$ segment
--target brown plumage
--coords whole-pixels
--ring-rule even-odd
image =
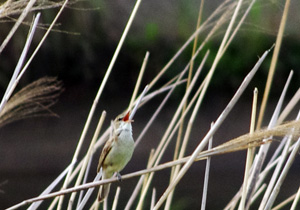
[[[102,152],[100,156],[97,171],[98,173],[102,167],[102,179],[107,179],[112,177],[114,173],[119,173],[127,164],[131,158],[133,153],[134,147],[134,142],[132,137],[132,133],[131,120],[129,120],[129,112],[124,116],[120,115],[114,120],[113,125],[113,132],[112,137],[108,140],[103,148]],[[105,184],[100,186],[98,197],[98,201],[101,202],[107,197],[110,188],[110,184]]]

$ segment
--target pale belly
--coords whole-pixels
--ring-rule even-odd
[[[120,172],[127,164],[131,158],[134,150],[134,142],[131,136],[124,141],[120,140],[118,142],[114,142],[114,145],[105,159],[104,164],[106,167],[105,171],[106,177],[106,178],[110,177],[116,172]]]

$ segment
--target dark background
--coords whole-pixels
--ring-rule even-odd
[[[43,76],[55,76],[64,83],[64,90],[58,102],[52,110],[60,116],[56,118],[38,118],[23,120],[0,128],[0,196],[0,209],[7,207],[40,194],[65,168],[70,162],[94,98],[133,7],[135,1],[122,1],[85,1],[74,4],[65,10],[59,20],[60,25],[56,27],[61,32],[52,32],[49,36],[21,81],[18,89]],[[155,1],[143,1],[103,93],[92,125],[85,142],[80,158],[87,148],[98,118],[103,110],[107,110],[106,128],[111,120],[127,107],[145,52],[150,51],[150,57],[142,84],[142,87],[151,81],[192,33],[195,27],[199,5],[199,1]],[[281,16],[284,6],[284,1],[257,1],[252,11],[238,35],[219,64],[194,126],[187,153],[191,153],[208,130],[212,121],[216,120],[231,98],[244,77],[254,65],[258,57],[275,42]],[[299,14],[300,6],[298,1],[292,1],[285,34],[280,53],[264,124],[266,126],[274,109],[290,70],[295,70],[287,101],[299,89],[300,45],[300,19]],[[233,153],[212,158],[207,204],[208,209],[219,209],[225,206],[238,190],[242,182],[246,152]],[[259,101],[262,97],[271,55],[269,55],[240,101],[221,127],[214,138],[214,146],[248,132],[250,119],[252,94],[253,87],[259,87]],[[132,160],[122,172],[123,174],[145,168],[150,150],[156,147],[174,113],[176,107],[184,91],[182,87],[175,91],[170,101],[136,150]],[[173,209],[191,209],[200,208],[205,162],[197,162],[189,171],[176,189]],[[0,83],[3,94],[21,52],[29,26],[23,25],[17,32],[13,39],[0,56]],[[299,156],[297,158],[276,201],[282,200],[298,190],[299,176]],[[135,139],[162,98],[158,97],[137,112],[133,130]],[[189,59],[191,52],[191,45],[160,82],[166,82],[184,67]],[[155,174],[153,186],[157,187],[159,197],[169,182],[169,169]],[[224,33],[225,28],[207,45],[211,52],[211,57],[207,69],[212,62]],[[137,178],[120,183],[123,202],[127,199],[137,180]],[[218,1],[205,2],[204,19],[216,8]],[[57,9],[42,12],[42,21],[48,23],[53,19]],[[0,38],[4,39],[13,23],[1,23]],[[41,28],[37,33],[33,46],[37,44],[44,32]],[[170,152],[163,157],[163,162],[170,160],[174,153]],[[99,150],[91,166],[96,169]],[[294,120],[296,111],[288,117]],[[174,150],[174,140],[168,151]],[[150,193],[146,202],[150,203]],[[120,209],[125,205],[119,204]]]

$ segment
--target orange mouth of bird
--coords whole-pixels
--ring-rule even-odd
[[[128,113],[124,116],[123,121],[126,122],[130,122],[130,123],[134,121],[135,120],[131,120],[129,119],[130,113],[130,111],[128,111]]]

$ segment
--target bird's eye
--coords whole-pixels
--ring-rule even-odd
[[[120,117],[119,119],[118,117],[118,121],[122,121],[123,118]]]

